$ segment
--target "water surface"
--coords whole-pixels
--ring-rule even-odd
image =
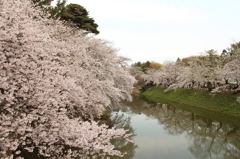
[[[137,96],[134,96],[133,102],[125,102],[121,105],[124,106],[113,113],[113,117],[116,116],[122,115],[126,118],[129,117],[129,127],[131,127],[136,135],[133,138],[135,146],[131,146],[132,150],[126,150],[132,154],[124,158],[141,159],[219,159],[235,159],[240,158],[240,119],[210,111],[197,108],[188,108],[189,106],[163,101],[160,103],[156,103],[149,101]]]

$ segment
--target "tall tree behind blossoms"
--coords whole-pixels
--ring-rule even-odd
[[[98,28],[98,24],[96,24],[94,19],[90,17],[88,11],[82,6],[78,4],[71,4],[65,5],[67,4],[67,0],[58,0],[56,6],[49,8],[49,11],[51,15],[51,18],[58,18],[63,21],[64,21],[70,26],[80,29],[85,30],[85,33],[89,33],[98,34],[100,33],[97,28]]]
[[[128,139],[130,135],[123,129],[107,128],[106,124],[100,126],[93,119],[101,116],[106,107],[110,107],[113,102],[117,102],[123,99],[131,99],[130,95],[132,86],[135,80],[120,64],[116,49],[112,48],[106,41],[83,35],[81,31],[64,26],[60,21],[50,19],[40,16],[41,12],[34,9],[33,4],[28,0],[2,0],[0,4],[0,82],[0,141],[0,158],[16,158],[22,155],[24,151],[33,152],[37,152],[41,156],[52,158],[67,158],[76,157],[85,158],[90,155],[94,157],[98,156],[102,158],[106,156],[124,156],[120,151],[114,150],[114,146],[110,142],[111,139],[120,137]]]

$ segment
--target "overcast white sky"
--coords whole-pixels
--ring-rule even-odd
[[[142,61],[140,62],[153,61],[161,63],[165,61],[176,61],[178,57],[183,58],[193,55],[197,55],[211,49],[217,50],[219,54],[232,43],[240,41],[240,0],[68,0],[68,3],[75,3],[84,6],[89,12],[90,17],[94,18],[95,22],[99,25],[98,29],[100,32],[99,37],[113,42],[115,47],[120,49],[119,53],[124,56],[131,58],[133,62]]]

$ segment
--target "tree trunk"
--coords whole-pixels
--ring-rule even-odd
[[[207,82],[207,85],[208,91],[212,91],[212,83],[211,82]]]

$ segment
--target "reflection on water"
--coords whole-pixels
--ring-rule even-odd
[[[136,136],[133,138],[136,145],[132,145],[129,147],[125,146],[129,151],[130,155],[124,158],[145,159],[195,159],[193,158],[202,159],[235,159],[240,158],[240,119],[226,116],[204,110],[196,109],[191,108],[191,112],[184,110],[178,108],[188,107],[189,106],[184,106],[174,103],[169,104],[168,102],[154,103],[134,95],[133,102],[127,102],[123,103],[124,107],[113,113],[113,116],[122,114],[128,120],[127,124],[132,132],[132,127]]]
[[[135,150],[137,147],[137,145],[133,142],[128,142],[124,139],[115,139],[110,142],[115,146],[115,149],[120,151],[124,153],[125,153],[124,158],[129,159],[133,158],[135,154]],[[126,115],[126,114],[114,112],[112,115],[112,121],[114,125],[114,127],[119,128],[123,128],[129,131],[126,133],[133,134],[133,137],[132,135],[131,140],[134,136],[134,131],[132,127],[131,126],[131,120],[130,116]],[[112,156],[108,156],[112,159],[118,159],[119,157]]]

